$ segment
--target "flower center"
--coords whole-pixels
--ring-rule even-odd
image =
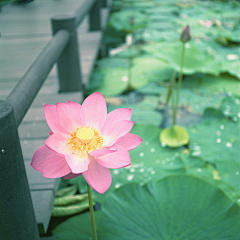
[[[90,152],[100,148],[103,146],[103,138],[101,135],[100,131],[92,127],[86,126],[84,127],[82,127],[78,128],[74,131],[69,134],[69,137],[67,142],[67,146],[74,151],[74,153]]]
[[[84,128],[80,128],[80,129],[76,131],[76,135],[80,140],[83,143],[89,143],[92,139],[94,135],[94,131],[92,129],[85,127]]]

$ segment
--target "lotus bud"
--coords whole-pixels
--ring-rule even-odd
[[[129,21],[130,25],[134,25],[135,19],[133,16],[131,17],[130,17]]]
[[[183,30],[181,34],[180,41],[183,41],[181,42],[185,43],[191,40],[190,28],[188,24]]]

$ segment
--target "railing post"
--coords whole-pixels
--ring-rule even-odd
[[[101,22],[100,5],[100,1],[102,0],[96,0],[91,9],[89,13],[89,30],[92,31],[97,30],[101,30]]]
[[[101,0],[101,7],[107,7],[108,5],[108,1],[106,0]]]
[[[70,39],[68,44],[59,58],[57,62],[58,76],[59,78],[60,92],[75,91],[83,91],[82,80],[81,70],[80,66],[79,51],[77,34],[76,27],[76,22],[75,15],[57,15],[52,18],[52,29],[54,36],[58,30],[64,29],[68,30],[70,35]]]
[[[40,240],[36,221],[27,177],[21,148],[12,106],[7,101],[0,100],[0,239],[9,240]]]

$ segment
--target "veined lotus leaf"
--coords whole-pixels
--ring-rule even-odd
[[[222,162],[231,162],[240,163],[239,151],[240,145],[239,137],[240,135],[240,130],[239,123],[230,121],[226,119],[219,121],[206,122],[203,124],[194,126],[188,129],[189,135],[191,140],[189,146],[190,152],[191,150],[191,155],[200,157],[206,161],[217,165],[219,161]]]
[[[240,100],[237,98],[230,96],[226,96],[228,97],[225,97],[222,103],[221,108],[222,112],[224,116],[229,117],[234,121],[240,121]]]
[[[120,58],[132,58],[136,57],[141,54],[140,50],[136,49],[138,48],[131,47],[128,49],[124,49],[116,54],[117,57]]]
[[[240,236],[239,232],[240,222],[240,210],[238,205],[234,203],[218,188],[193,176],[187,176],[178,175],[167,177],[155,183],[149,183],[141,187],[136,183],[126,185],[111,193],[106,197],[106,201],[102,206],[102,211],[95,211],[97,225],[98,237],[99,240],[111,240],[134,239],[144,240],[149,239],[156,240],[189,239],[216,239],[220,238],[227,239],[238,240]],[[92,235],[89,212],[71,218],[64,222],[54,229],[53,233],[56,240],[64,240],[89,239]]]
[[[200,41],[200,40],[195,42],[196,46],[202,51],[206,53],[208,55],[215,59],[216,62],[220,62],[221,64],[221,72],[228,72],[229,74],[234,76],[240,79],[240,47],[225,47],[221,45],[214,41]]]
[[[53,231],[54,238],[57,240],[67,240],[65,239],[72,240],[82,240],[91,239],[92,237],[91,217],[89,212],[87,212],[70,218],[57,226]],[[102,213],[101,211],[96,211],[94,212],[96,223],[97,227],[98,226],[99,218]]]
[[[221,68],[221,63],[216,61],[200,52],[196,46],[192,43],[186,43],[185,56],[183,71],[183,73],[188,75],[193,74],[198,72],[201,73],[206,73],[214,75],[219,75]],[[182,51],[182,42],[163,42],[159,43],[150,44],[143,46],[143,50],[149,53],[158,58],[166,60],[175,70],[179,71]]]
[[[191,239],[225,239],[230,238],[234,240],[238,240],[240,236],[239,230],[240,224],[240,210],[238,205],[229,200],[222,191],[208,183],[192,176],[177,176],[168,177],[155,183],[149,183],[142,187],[137,184],[129,184],[111,193],[107,198],[102,207],[102,214],[99,220],[98,231],[99,239],[110,240],[134,239],[143,240],[150,239],[154,240]]]
[[[128,59],[113,57],[109,57],[107,58],[103,58],[97,61],[97,63],[96,63],[98,68],[127,68],[129,67],[129,63]]]
[[[225,95],[220,93],[214,93],[208,89],[191,88],[185,87],[181,87],[179,102],[179,106],[187,107],[188,111],[202,114],[204,111],[206,107],[219,108],[220,108],[222,100]],[[150,82],[149,84],[141,88],[137,89],[137,93],[138,92],[145,94],[150,94],[159,95],[159,99],[160,107],[165,107],[168,91],[167,87],[163,86],[161,86],[156,82]],[[192,81],[196,81],[193,75],[192,77]]]
[[[231,30],[222,32],[218,35],[224,37],[233,42],[235,42],[239,43],[240,41],[240,28],[236,29],[235,29],[231,31],[229,31]]]
[[[116,12],[111,14],[108,24],[116,30],[128,33],[130,33],[136,30],[136,29],[145,27],[148,21],[148,18],[146,14],[140,13],[140,11],[128,10],[121,10],[123,11]],[[131,25],[131,17],[133,22]]]
[[[173,72],[173,68],[166,63],[165,61],[156,59],[152,57],[146,56],[140,56],[142,57],[135,58],[133,61],[133,66],[131,70],[132,79],[131,80],[131,85],[133,88],[137,88],[145,86],[148,82],[153,81],[162,81],[170,79]]]
[[[87,93],[89,94],[95,92],[95,91],[99,91],[105,96],[114,96],[123,93],[126,89],[128,85],[128,70],[125,68],[107,68],[99,71],[97,75],[93,74],[90,83]],[[97,86],[97,88],[93,88],[93,86]]]
[[[227,74],[222,74],[218,77],[207,75],[196,75],[188,77],[183,80],[183,82],[182,86],[185,87],[197,89],[204,91],[207,89],[214,92],[218,93],[222,93],[227,92],[230,94],[236,95],[240,96],[240,82],[238,79]]]
[[[163,118],[161,113],[154,110],[156,107],[158,103],[158,99],[157,97],[153,97],[145,96],[143,100],[135,104],[125,104],[114,106],[108,106],[108,111],[111,111],[120,108],[131,108],[132,110],[132,116],[131,120],[135,122],[133,123],[139,124],[143,124],[156,126],[160,126]]]
[[[204,161],[201,157],[193,156],[186,154],[181,154],[180,156],[185,166],[187,174],[197,177],[212,184],[214,186],[219,188],[234,202],[240,205],[240,200],[239,202],[240,197],[239,176],[239,172],[240,166],[238,163],[230,162],[218,162],[215,166],[209,163]]]
[[[136,41],[154,42],[161,41],[172,41],[177,40],[179,39],[179,35],[177,32],[173,31],[165,31],[163,32],[162,30],[145,28],[146,29],[140,29],[136,31],[135,36]]]

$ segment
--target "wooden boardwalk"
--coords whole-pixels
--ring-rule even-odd
[[[34,61],[51,38],[51,29],[50,18],[55,15],[60,14],[74,14],[77,8],[84,4],[84,0],[35,0],[27,5],[14,5],[10,4],[3,6],[0,15],[0,99],[5,100],[8,95],[17,83]],[[47,132],[49,129],[46,123],[43,112],[43,105],[47,103],[65,102],[69,100],[79,102],[83,100],[80,92],[63,93],[59,94],[56,67],[54,67],[50,73],[44,84],[18,129],[26,167],[29,184],[34,205],[34,209],[36,216],[40,232],[44,233],[47,229],[50,219],[52,206],[56,189],[58,184],[56,180],[43,178],[42,174],[31,168],[30,164],[33,154],[37,148],[44,144],[45,139],[49,136]],[[87,82],[94,64],[101,43],[102,35],[101,31],[88,32],[88,17],[86,17],[78,28],[78,34],[82,74],[84,82]],[[108,10],[102,8],[102,26],[105,26]]]

